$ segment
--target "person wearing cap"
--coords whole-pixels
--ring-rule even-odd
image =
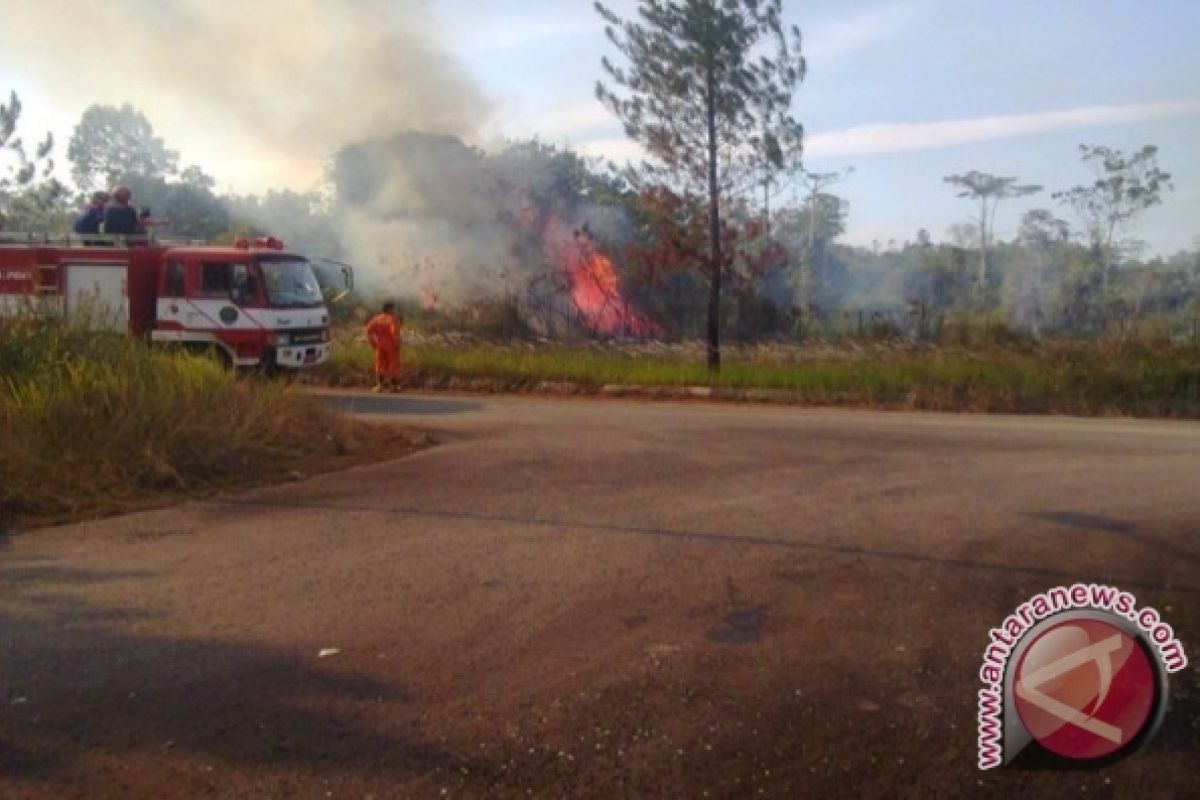
[[[370,319],[366,327],[366,335],[367,341],[374,351],[374,372],[376,379],[375,392],[382,392],[386,386],[393,392],[399,391],[398,381],[401,368],[400,355],[401,334],[403,329],[403,320],[395,313],[395,303],[389,301],[384,303],[381,311]]]
[[[93,193],[87,206],[84,211],[75,221],[73,225],[73,232],[80,234],[98,234],[105,215],[105,205],[109,199],[109,195],[103,191]]]
[[[112,201],[105,210],[103,223],[104,233],[109,234],[131,236],[139,233],[139,222],[136,209],[131,205],[132,193],[127,187],[121,186],[112,193]]]

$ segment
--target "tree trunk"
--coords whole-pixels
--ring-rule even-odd
[[[987,255],[986,244],[981,244],[979,266],[977,282],[977,290],[982,294],[986,287],[987,261]]]
[[[1110,222],[1108,227],[1106,239],[1101,251],[1102,271],[1102,292],[1105,298],[1107,298],[1110,276],[1110,272],[1112,268],[1113,256],[1113,242],[1115,234],[1115,225]]]
[[[980,226],[980,253],[979,270],[977,282],[977,290],[981,296],[986,287],[987,259],[987,218],[986,214],[987,208],[986,199],[981,199]]]
[[[764,239],[769,240],[771,233],[770,197],[771,180],[769,174],[764,180]]]
[[[815,281],[815,235],[817,187],[815,184],[809,196],[810,215],[807,247],[801,275],[801,302],[804,307],[810,307],[812,300],[812,288]]]
[[[814,250],[815,244],[815,232],[816,210],[815,206],[817,194],[815,190],[809,195],[810,217],[809,224],[807,250],[810,256]]]
[[[719,197],[717,174],[717,151],[715,79],[711,66],[707,75],[706,108],[708,128],[708,174],[710,246],[710,286],[707,325],[707,366],[714,371],[720,370],[720,300],[723,256],[721,251]]]

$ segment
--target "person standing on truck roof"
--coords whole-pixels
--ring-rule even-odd
[[[112,201],[104,211],[104,233],[109,234],[131,236],[139,233],[139,223],[136,209],[131,205],[132,193],[127,187],[121,186],[112,193]]]
[[[373,391],[382,392],[387,385],[393,393],[399,391],[398,381],[401,368],[400,357],[401,336],[403,328],[403,321],[395,312],[395,304],[389,301],[384,303],[381,311],[370,319],[366,327],[366,338],[374,353],[374,373],[377,381]]]
[[[105,205],[109,199],[109,195],[105,192],[95,192],[91,197],[89,203],[84,211],[75,221],[73,225],[73,232],[80,234],[98,234],[105,215]]]

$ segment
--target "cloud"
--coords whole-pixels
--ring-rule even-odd
[[[467,32],[457,47],[467,47],[489,49],[513,49],[541,43],[547,40],[566,38],[586,34],[599,34],[602,30],[601,21],[593,14],[589,17],[576,20],[548,21],[536,21],[532,20],[516,21],[509,20],[497,25],[488,25]]]
[[[593,99],[587,102],[579,103],[545,113],[534,119],[528,127],[542,138],[553,140],[591,132],[596,132],[600,129],[619,127],[620,124],[610,111],[598,100]]]
[[[810,62],[827,62],[848,54],[865,49],[895,36],[902,31],[911,15],[910,6],[894,3],[868,9],[852,16],[830,23],[814,25],[811,34],[805,32],[803,53]]]
[[[1086,128],[1155,119],[1194,115],[1200,113],[1200,101],[1178,100],[1136,104],[1091,106],[1056,111],[928,122],[869,124],[836,131],[813,134],[806,139],[805,153],[812,156],[864,155],[943,148],[968,143],[1032,135],[1054,131]]]
[[[597,157],[612,161],[618,164],[622,164],[627,161],[639,162],[647,156],[640,144],[622,136],[610,138],[596,139],[580,142],[576,148],[581,154],[591,157]]]

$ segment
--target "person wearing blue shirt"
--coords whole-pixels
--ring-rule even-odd
[[[112,201],[105,210],[103,224],[105,234],[123,235],[130,236],[140,232],[137,211],[130,203],[132,196],[132,191],[123,186],[116,189],[112,195]]]
[[[109,195],[104,192],[96,192],[92,196],[86,209],[75,221],[73,227],[74,232],[80,234],[98,234],[105,215],[105,205],[109,199]]]

